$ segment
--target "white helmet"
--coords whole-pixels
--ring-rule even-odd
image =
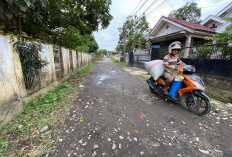
[[[181,42],[177,41],[174,42],[170,44],[168,49],[169,53],[171,53],[173,49],[177,49],[181,51],[181,46],[182,46]]]

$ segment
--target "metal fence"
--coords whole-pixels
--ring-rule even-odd
[[[232,60],[228,60],[214,59],[185,59],[181,58],[181,60],[185,63],[189,65],[194,65],[196,68],[196,72],[200,74],[215,76],[219,76],[220,77],[232,79]]]
[[[139,62],[150,61],[150,51],[148,50],[143,50],[137,49],[133,52],[134,60],[135,62]]]
[[[191,47],[184,47],[180,57],[184,57],[183,53],[184,53],[186,49],[188,49],[190,53],[189,52],[188,58],[195,59],[218,59],[231,60],[232,58],[232,47],[230,47],[229,48],[228,43],[219,43],[206,41],[199,41],[201,42],[197,42]]]
[[[193,65],[195,66],[197,70],[196,72],[200,74],[210,75],[215,76],[232,79],[232,47],[229,47],[227,43],[218,44],[214,43],[210,43],[206,41],[201,41],[199,42],[195,42],[193,46],[191,47],[184,47],[180,55],[181,60],[187,64]],[[152,50],[151,53],[157,54],[154,59],[150,53],[150,51],[136,52],[137,51],[132,52],[132,50],[129,54],[129,65],[143,69],[145,69],[143,62],[144,62],[156,59],[160,59],[162,60],[165,55],[168,54],[168,47],[166,46],[164,47],[160,47],[157,52]],[[187,48],[190,52],[190,55],[188,57],[184,57],[184,53]]]
[[[151,51],[147,50],[136,49],[136,50],[129,52],[129,66],[132,66],[140,68],[145,69],[143,62],[151,61],[150,60],[150,52]]]

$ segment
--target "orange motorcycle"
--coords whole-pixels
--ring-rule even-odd
[[[160,77],[155,81],[152,76],[149,80],[148,78],[147,82],[148,84],[151,92],[157,94],[162,97],[169,100],[179,103],[180,103],[185,106],[192,112],[200,116],[205,115],[210,112],[211,108],[210,100],[211,102],[211,100],[209,96],[204,92],[205,86],[202,80],[199,76],[195,75],[194,73],[196,70],[194,66],[188,65],[183,67],[179,66],[180,75],[176,77],[175,78],[173,82],[170,86],[169,95],[165,95],[164,92],[164,87],[166,80],[167,79],[163,76]]]

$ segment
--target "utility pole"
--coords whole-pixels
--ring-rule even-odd
[[[123,27],[123,61],[125,61],[126,45],[126,22],[125,25]]]

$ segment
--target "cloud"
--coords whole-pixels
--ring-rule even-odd
[[[114,18],[107,29],[98,31],[99,32],[94,32],[94,34],[95,38],[99,45],[100,49],[106,49],[112,51],[116,48],[119,37],[119,35],[118,28],[121,27],[126,20],[127,16],[129,16],[140,1],[141,0],[112,0],[111,11],[110,11]],[[147,19],[149,23],[149,28],[153,28],[160,18],[162,16],[168,16],[169,13],[173,10],[175,10],[181,7],[187,2],[192,2],[193,0],[177,0],[168,0],[164,3],[158,7],[157,6],[166,0],[159,0],[145,13],[148,13],[153,10],[154,10],[152,13],[147,16]],[[214,15],[216,14],[228,4],[232,1],[230,0],[194,0],[198,5],[200,8],[201,6],[202,15],[201,19],[203,19],[210,15]],[[153,0],[148,0],[148,1],[137,14],[138,16],[142,14],[145,10],[147,8],[155,1]]]

